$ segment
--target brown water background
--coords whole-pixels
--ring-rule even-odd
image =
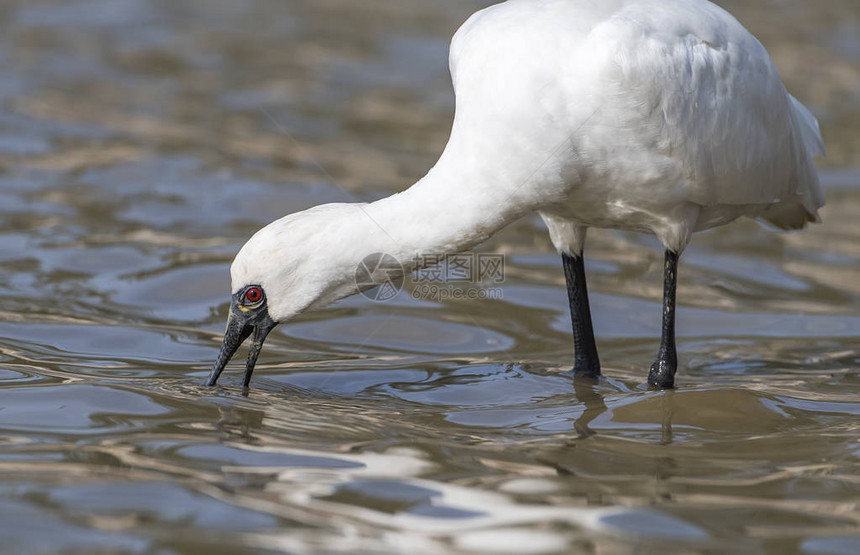
[[[770,51],[789,89],[819,117],[829,155],[819,164],[828,199],[821,224],[803,234],[774,235],[747,220],[696,237],[680,266],[678,331],[681,362],[677,391],[653,392],[642,386],[658,343],[662,254],[652,237],[609,231],[591,233],[587,249],[592,307],[606,378],[597,385],[577,384],[558,373],[572,365],[572,345],[560,262],[536,217],[519,221],[478,249],[507,256],[500,299],[448,301],[416,300],[404,293],[382,304],[355,297],[276,329],[270,337],[247,396],[242,393],[240,366],[232,365],[215,390],[200,386],[217,351],[228,305],[230,260],[250,234],[276,217],[323,202],[375,199],[408,186],[433,164],[448,135],[454,105],[446,63],[448,39],[468,14],[487,3],[462,0],[252,0],[73,0],[0,2],[0,550],[7,552],[413,552],[751,552],[860,553],[860,9],[856,0],[720,1],[756,34]]]

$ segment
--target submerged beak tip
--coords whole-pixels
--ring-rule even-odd
[[[239,312],[231,309],[228,319],[227,326],[218,356],[205,383],[207,387],[215,386],[220,375],[242,343],[253,334],[252,342],[250,347],[243,384],[246,389],[249,385],[251,377],[264,340],[271,330],[276,326],[277,322],[273,321],[265,310],[256,317],[251,318],[249,312]]]

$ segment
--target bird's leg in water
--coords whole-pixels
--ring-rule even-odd
[[[564,272],[566,279],[574,337],[575,355],[574,374],[581,376],[592,377],[600,377],[600,364],[594,336],[589,304],[583,258],[581,254],[573,255],[562,253]]]
[[[666,249],[665,255],[664,274],[664,286],[661,341],[656,360],[651,366],[648,381],[649,385],[655,388],[666,389],[674,387],[674,378],[677,367],[677,357],[675,339],[675,315],[678,254]]]

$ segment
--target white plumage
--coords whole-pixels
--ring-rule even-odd
[[[708,2],[691,0],[615,1],[515,0],[475,14],[453,38],[451,68],[457,95],[457,110],[451,142],[456,160],[468,159],[479,165],[492,166],[491,188],[506,189],[524,204],[536,205],[546,215],[558,249],[574,248],[563,240],[565,224],[633,229],[655,233],[668,249],[683,251],[691,232],[720,225],[742,215],[761,216],[780,228],[797,228],[814,219],[823,201],[811,157],[824,151],[814,118],[787,93],[766,51],[732,16]]]
[[[356,292],[353,270],[366,255],[379,252],[392,254],[407,267],[420,255],[449,253],[468,249],[523,215],[538,211],[546,223],[553,243],[561,253],[580,258],[587,227],[619,228],[653,233],[671,253],[681,254],[693,232],[721,225],[741,216],[757,217],[783,229],[797,229],[814,220],[824,200],[811,158],[824,153],[816,119],[786,91],[764,47],[726,11],[704,0],[510,0],[475,13],[453,37],[449,65],[456,94],[456,112],[449,142],[436,165],[409,190],[370,204],[331,204],[290,215],[260,230],[239,252],[231,269],[234,294],[253,283],[266,291],[268,313],[276,323]]]

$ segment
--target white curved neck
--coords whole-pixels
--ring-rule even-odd
[[[366,210],[372,220],[371,224],[382,231],[382,251],[393,255],[404,265],[419,258],[424,259],[429,255],[444,255],[467,250],[485,240],[503,227],[519,218],[534,208],[528,203],[519,202],[492,169],[479,168],[460,152],[453,154],[450,144],[438,162],[426,175],[407,190],[367,205]]]

